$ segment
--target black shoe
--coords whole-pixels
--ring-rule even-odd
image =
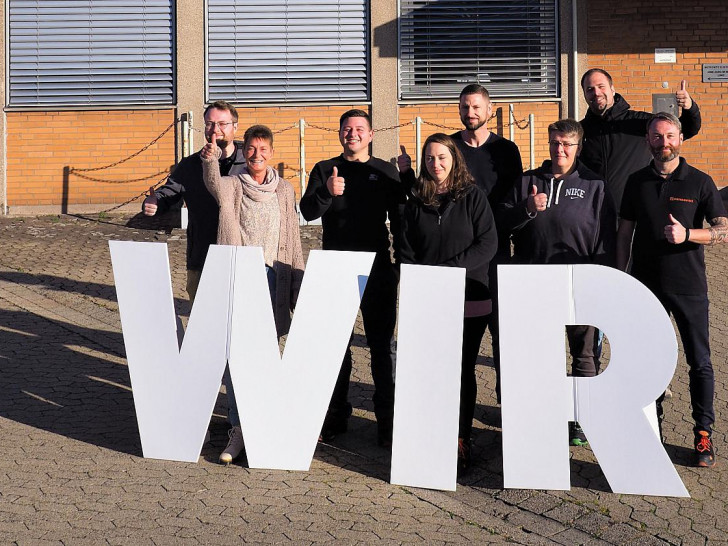
[[[458,447],[457,470],[458,477],[467,474],[471,468],[471,443],[470,439],[458,438]]]
[[[392,422],[378,422],[378,445],[381,447],[388,448],[392,446],[393,426]]]
[[[696,433],[695,441],[696,466],[701,467],[712,467],[716,465],[715,450],[709,433],[701,430]]]
[[[348,426],[348,419],[344,419],[342,420],[329,422],[325,422],[322,428],[319,438],[319,442],[323,442],[327,443],[332,441],[340,434],[347,432]]]
[[[569,441],[570,445],[575,446],[588,446],[588,441],[583,431],[578,422],[569,422]]]
[[[324,421],[318,441],[327,443],[335,439],[337,435],[347,432],[348,426],[348,421],[352,414],[353,410],[351,404],[347,404],[342,410],[334,412],[328,412]]]

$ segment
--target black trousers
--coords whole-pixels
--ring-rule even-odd
[[[394,410],[394,382],[395,354],[394,333],[396,321],[396,310],[398,277],[388,257],[382,257],[378,255],[371,271],[360,306],[364,329],[371,356],[371,371],[375,388],[373,399],[376,417],[379,424],[391,428]],[[351,346],[346,351],[332,396],[326,418],[328,423],[335,423],[347,419],[351,413],[351,404],[347,401],[352,367]]]
[[[706,294],[700,295],[684,295],[663,293],[653,290],[667,312],[674,317],[682,342],[689,368],[689,387],[692,409],[692,417],[695,424],[694,432],[701,430],[711,433],[715,418],[714,409],[714,373],[710,356],[709,339],[708,299]],[[662,403],[664,399],[664,393],[657,401],[657,409],[658,417],[661,423],[664,414]]]
[[[464,321],[462,355],[459,424],[459,438],[469,439],[471,435],[477,392],[477,385],[475,371],[476,362],[479,352],[480,345],[491,315],[486,316],[465,318]]]

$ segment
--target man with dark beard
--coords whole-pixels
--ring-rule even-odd
[[[491,209],[495,211],[506,196],[510,195],[523,173],[521,155],[516,144],[490,131],[487,127],[487,122],[491,119],[493,106],[486,88],[478,84],[469,84],[461,91],[459,99],[459,113],[464,129],[450,135],[463,155],[469,171],[475,182],[487,195]],[[510,263],[510,242],[508,230],[499,225],[496,218],[496,227],[498,235],[498,249],[495,257],[490,263],[489,280],[493,306],[488,325],[491,333],[494,366],[496,371],[496,390],[498,401],[500,401],[500,371],[497,292],[497,265]],[[411,186],[414,182],[414,173],[411,168],[411,158],[404,152],[398,159],[403,184]]]
[[[710,358],[707,285],[703,246],[728,242],[728,218],[715,184],[710,176],[690,166],[679,154],[683,138],[680,121],[672,114],[658,113],[647,125],[647,143],[654,159],[650,165],[632,174],[628,179],[622,202],[617,239],[617,267],[626,271],[631,253],[632,261],[631,274],[650,289],[674,318],[683,343],[689,370],[689,383],[695,439],[696,466],[711,467],[717,462],[711,436],[714,419],[714,375]],[[658,423],[662,424],[664,395],[657,400]],[[704,220],[708,221],[711,227],[702,229]]]
[[[619,208],[626,181],[630,174],[647,165],[651,158],[649,150],[644,144],[645,127],[652,114],[642,111],[633,110],[624,98],[615,91],[612,78],[608,72],[600,68],[592,68],[583,75],[581,84],[585,99],[589,107],[585,117],[581,121],[584,132],[584,139],[580,160],[605,181],[608,196],[612,199],[615,209]],[[700,109],[688,92],[686,82],[684,79],[675,95],[678,107],[682,109],[680,117],[684,132],[684,138],[688,139],[698,134],[701,126]]]

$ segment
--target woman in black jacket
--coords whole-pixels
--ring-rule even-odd
[[[412,195],[405,208],[403,220],[402,263],[459,267],[466,268],[465,306],[463,339],[458,450],[458,469],[460,473],[468,470],[470,463],[470,438],[477,391],[475,365],[491,306],[488,278],[489,263],[497,250],[497,238],[494,220],[486,195],[474,184],[461,153],[452,139],[445,134],[437,133],[426,139],[422,155],[425,164],[412,190]]]

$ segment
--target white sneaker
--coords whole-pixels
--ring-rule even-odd
[[[229,441],[224,451],[220,454],[219,459],[220,463],[229,464],[233,462],[240,454],[243,451],[244,447],[242,431],[240,426],[234,426],[228,431]]]

